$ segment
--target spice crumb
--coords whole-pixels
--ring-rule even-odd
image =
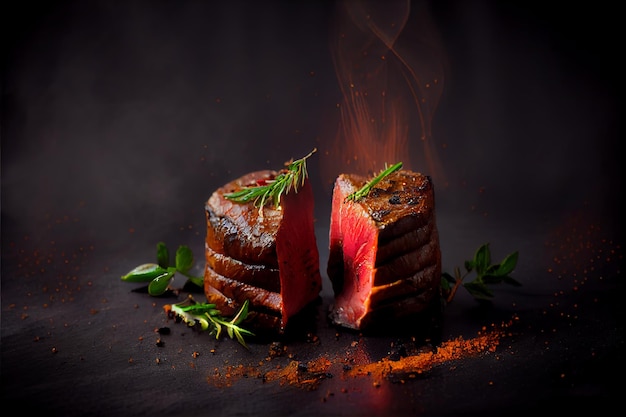
[[[339,369],[341,378],[357,378],[362,377],[371,378],[373,387],[379,388],[385,379],[393,378],[395,382],[405,383],[409,380],[414,380],[439,365],[472,356],[496,352],[502,338],[506,335],[505,331],[492,324],[492,330],[482,328],[477,337],[468,339],[461,337],[444,342],[436,347],[420,348],[407,355],[403,346],[395,346],[389,356],[377,361],[357,360],[347,351],[347,357],[330,357],[326,355],[305,362],[291,359],[287,364],[278,364],[266,371],[262,370],[277,356],[282,356],[283,350],[274,345],[274,350],[264,361],[260,361],[257,366],[228,365],[226,360],[223,369],[215,368],[214,374],[208,377],[209,383],[220,387],[231,386],[237,379],[254,375],[261,379],[263,383],[276,381],[282,385],[287,385],[314,391],[324,380],[333,378],[332,369]],[[351,342],[352,347],[359,346],[359,341]],[[339,392],[348,393],[347,388],[342,388]],[[455,365],[450,363],[450,369],[455,369]],[[398,348],[401,354],[394,354]],[[488,385],[494,385],[491,380]]]

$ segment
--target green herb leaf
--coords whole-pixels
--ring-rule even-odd
[[[247,317],[248,311],[249,302],[246,299],[238,313],[232,318],[231,323],[234,325],[238,325]]]
[[[122,280],[128,282],[150,282],[155,278],[162,275],[168,271],[157,264],[151,263],[147,263],[138,266],[121,277]]]
[[[157,243],[157,260],[158,264],[152,263],[146,263],[135,268],[125,275],[122,276],[122,280],[129,282],[149,282],[148,289],[149,294],[155,296],[162,295],[167,289],[176,273],[182,274],[192,283],[202,288],[204,287],[204,278],[192,276],[189,272],[194,262],[193,254],[189,246],[181,245],[176,252],[175,267],[169,267],[169,250],[163,242]]]
[[[247,316],[249,303],[247,299],[243,304],[241,308],[231,320],[222,317],[215,304],[205,303],[197,303],[190,295],[185,301],[175,304],[169,306],[170,311],[184,321],[187,325],[209,331],[215,335],[217,340],[221,335],[224,327],[230,339],[236,339],[242,345],[247,348],[248,347],[244,339],[244,335],[249,336],[254,336],[254,333],[238,326]]]
[[[507,275],[513,271],[518,261],[519,254],[517,251],[505,257],[505,259],[500,263],[498,268],[496,274],[500,276],[504,276]]]
[[[155,278],[149,283],[148,288],[148,293],[153,296],[157,296],[161,295],[166,292],[171,280],[175,273],[175,269],[172,269],[159,276]]]
[[[493,294],[484,284],[476,282],[469,282],[464,284],[464,286],[469,292],[473,296],[477,299],[488,300],[493,298]]]
[[[181,310],[186,312],[190,312],[191,314],[198,315],[215,312],[220,312],[216,308],[216,304],[210,303],[199,303],[191,305],[181,305],[183,304],[178,305]]]
[[[383,170],[376,176],[371,180],[364,185],[363,187],[347,196],[344,201],[357,201],[362,198],[368,195],[372,188],[376,185],[382,180],[389,175],[398,170],[402,168],[403,164],[402,162],[399,162]]]
[[[148,282],[148,293],[152,296],[158,296],[164,294],[170,285],[176,273],[180,273],[188,278],[193,283],[201,287],[204,285],[203,278],[190,275],[189,271],[193,264],[193,253],[188,246],[180,245],[176,253],[176,267],[163,266],[169,264],[169,252],[164,242],[158,242],[157,247],[157,257],[159,264],[147,263],[139,266],[122,276],[122,280],[129,282]],[[236,338],[238,342],[247,348],[244,336],[253,336],[255,334],[238,326],[247,318],[249,302],[245,301],[235,316],[229,320],[221,316],[221,312],[216,308],[216,304],[208,303],[197,303],[190,295],[186,300],[180,303],[167,306],[170,313],[179,317],[190,326],[198,327],[204,330],[208,330],[219,338],[224,327],[231,339]]]
[[[308,155],[298,160],[287,163],[285,168],[272,180],[266,181],[266,184],[242,188],[242,189],[232,193],[225,194],[224,197],[230,200],[240,203],[247,203],[253,201],[255,206],[261,208],[270,203],[277,209],[280,205],[280,200],[282,195],[290,192],[292,187],[296,193],[298,188],[304,185],[305,181],[308,176],[306,161],[318,149],[314,148]]]
[[[461,274],[460,268],[456,267],[454,276],[444,271],[442,274],[441,287],[444,300],[449,303],[454,297],[458,288],[462,286],[475,298],[479,300],[488,300],[494,297],[488,285],[504,283],[516,286],[522,286],[519,282],[509,276],[514,270],[518,260],[519,254],[517,251],[512,253],[505,257],[503,261],[498,264],[491,264],[491,255],[489,243],[480,246],[475,253],[473,259],[464,261],[465,273]],[[473,272],[477,275],[472,281],[464,282],[465,278]]]
[[[187,280],[197,286],[202,287],[200,288],[204,287],[204,279],[203,277],[199,277],[188,275],[184,275],[189,279]]]
[[[184,245],[180,245],[176,253],[176,258],[175,262],[177,270],[182,273],[187,272],[193,265],[193,254],[190,248]]]
[[[479,276],[485,274],[490,264],[491,260],[489,244],[482,244],[476,252],[472,264],[476,271]]]
[[[169,267],[169,252],[164,242],[159,242],[157,245],[157,261],[159,265],[160,266],[165,269]]]

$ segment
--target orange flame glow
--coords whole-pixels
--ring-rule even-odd
[[[410,1],[347,1],[339,2],[336,17],[336,25],[331,44],[331,51],[343,100],[338,104],[339,124],[334,141],[328,152],[328,177],[334,177],[339,171],[369,175],[397,162],[403,162],[405,168],[418,170],[433,176],[443,176],[432,137],[432,119],[443,89],[443,69],[440,43],[426,7],[413,8]]]

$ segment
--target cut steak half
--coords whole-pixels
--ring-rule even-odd
[[[364,197],[356,201],[346,200],[347,196],[360,189],[368,180],[360,175],[342,174],[336,179],[333,192],[329,237],[329,256],[327,270],[335,295],[329,318],[336,324],[358,330],[377,325],[386,320],[402,318],[426,310],[440,293],[441,267],[441,257],[435,211],[434,188],[430,177],[406,170],[400,170],[385,177]]]
[[[255,324],[275,325],[280,333],[284,332],[290,319],[319,297],[322,285],[319,263],[319,256],[314,229],[314,208],[313,191],[308,179],[296,189],[282,194],[279,208],[265,206],[259,209],[253,202],[241,203],[231,201],[224,196],[246,187],[258,185],[274,179],[278,173],[274,171],[264,170],[250,173],[230,182],[214,192],[206,203],[207,234],[206,241],[205,293],[209,301],[217,304],[219,308],[229,312],[240,307],[245,300],[249,300],[250,317],[266,317]],[[279,320],[266,319],[273,316]]]

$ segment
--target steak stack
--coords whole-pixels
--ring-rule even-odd
[[[434,188],[430,177],[406,170],[400,170],[389,175],[376,184],[365,197],[355,200],[346,198],[367,183],[367,178],[351,174],[342,174],[336,179],[333,191],[329,238],[329,256],[327,270],[335,295],[334,303],[331,307],[330,318],[336,324],[348,328],[360,330],[394,319],[404,318],[424,310],[440,295],[441,257],[435,214]]]
[[[277,331],[284,334],[290,319],[319,297],[322,285],[319,267],[319,255],[314,232],[313,191],[307,178],[299,188],[282,194],[279,207],[266,206],[258,207],[253,202],[241,203],[229,200],[224,196],[244,188],[266,183],[277,177],[278,171],[264,170],[250,173],[232,181],[215,191],[205,204],[207,227],[205,247],[206,262],[204,280],[204,289],[208,302],[215,303],[224,315],[234,315],[245,300],[249,301],[248,327],[257,331]]]

